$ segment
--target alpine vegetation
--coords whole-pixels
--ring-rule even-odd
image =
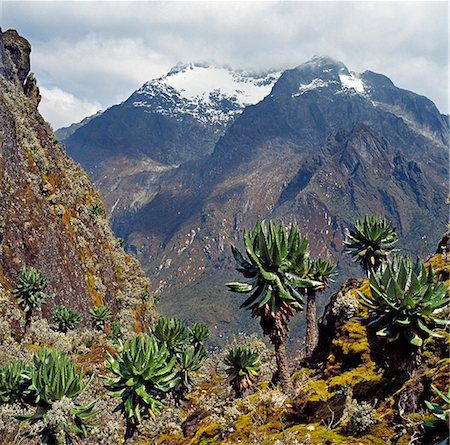
[[[158,345],[155,337],[144,334],[140,334],[125,342],[116,354],[108,354],[106,366],[113,376],[105,376],[104,378],[113,397],[117,397],[121,399],[119,407],[125,414],[127,425],[125,440],[133,437],[137,427],[143,418],[153,418],[165,406],[161,400],[162,395],[175,387],[179,381],[175,368],[176,360],[163,345]]]
[[[81,320],[81,314],[74,310],[65,306],[59,306],[53,310],[52,315],[54,322],[57,324],[58,330],[64,333],[68,331],[77,327]]]
[[[252,386],[260,368],[260,358],[258,353],[253,349],[243,346],[238,346],[228,350],[224,362],[226,366],[224,371],[227,375],[227,380],[232,386],[237,397],[242,397],[246,389]]]
[[[12,292],[17,298],[17,303],[20,309],[25,312],[26,328],[30,325],[32,315],[34,311],[38,309],[45,300],[47,296],[44,292],[47,284],[47,280],[43,273],[31,266],[24,266],[17,276],[18,281]]]
[[[396,252],[395,244],[397,243],[399,238],[396,232],[396,229],[392,227],[391,223],[385,219],[372,215],[356,220],[353,230],[348,231],[347,238],[344,242],[347,252],[351,255],[354,262],[360,262],[363,270],[367,272],[376,270],[382,262],[386,260],[388,256],[391,252]]]
[[[289,330],[289,321],[295,312],[302,312],[304,302],[301,292],[305,289],[321,286],[321,282],[297,274],[297,270],[304,270],[304,264],[307,260],[309,255],[307,250],[308,242],[306,237],[302,238],[295,227],[291,226],[289,233],[281,222],[278,229],[274,222],[258,221],[251,232],[244,231],[244,244],[248,260],[232,245],[232,251],[237,264],[237,270],[249,281],[241,283],[237,282],[225,283],[230,291],[241,293],[252,293],[240,306],[252,311],[252,317],[259,317],[264,335],[268,335],[275,348],[279,380],[284,392],[288,392],[292,390],[288,364],[286,359],[285,346]]]
[[[111,309],[107,306],[102,305],[98,306],[94,306],[90,311],[89,314],[93,324],[98,330],[104,331],[107,323],[111,319],[112,315]]]

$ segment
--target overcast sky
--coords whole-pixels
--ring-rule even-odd
[[[237,67],[258,69],[295,67],[315,55],[327,55],[344,62],[350,70],[361,72],[368,69],[385,74],[398,86],[426,96],[434,101],[442,113],[448,113],[448,2],[305,2],[301,1],[269,2],[242,1],[238,2],[96,2],[10,1],[0,0],[0,23],[3,30],[14,28],[32,43],[32,69],[36,75],[43,97],[40,110],[55,129],[76,122],[100,109],[104,109],[125,99],[144,82],[164,74],[177,62],[212,61]]]

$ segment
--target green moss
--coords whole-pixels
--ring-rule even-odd
[[[188,444],[195,445],[207,445],[213,443],[217,440],[219,435],[223,430],[223,426],[216,423],[209,423],[211,422],[209,418],[206,418],[199,422],[198,427],[196,433],[192,439]]]
[[[328,383],[324,380],[318,379],[312,379],[306,383],[303,387],[305,392],[306,398],[309,401],[325,401],[329,399],[332,395],[329,391],[329,387]]]

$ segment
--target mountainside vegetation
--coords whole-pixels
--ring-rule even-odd
[[[450,262],[447,251],[441,249],[424,264],[412,262],[409,257],[394,257],[391,262],[384,260],[368,279],[349,279],[331,298],[319,322],[318,344],[309,358],[300,350],[290,354],[285,362],[284,377],[276,369],[280,359],[255,335],[239,334],[227,344],[228,349],[214,348],[209,350],[202,345],[208,330],[206,326],[194,325],[188,328],[181,320],[165,317],[124,342],[93,330],[69,330],[64,333],[44,320],[33,319],[28,334],[19,341],[11,335],[11,327],[25,317],[12,303],[12,295],[2,294],[2,344],[0,348],[0,430],[4,444],[34,443],[137,444],[333,444],[445,444],[448,440],[449,407],[447,398],[450,336],[448,331],[449,317]],[[263,300],[258,305],[263,310],[271,304]],[[236,289],[237,283],[230,283],[230,288]]]

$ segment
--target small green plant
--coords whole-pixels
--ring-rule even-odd
[[[120,247],[124,247],[125,243],[125,239],[121,237],[118,237],[116,240]]]
[[[119,345],[123,338],[123,335],[120,322],[119,320],[113,320],[111,324],[111,327],[109,337],[113,342],[114,343]]]
[[[144,302],[148,300],[150,295],[148,291],[144,291],[139,294],[139,296],[140,300]]]
[[[84,405],[77,404],[75,400],[85,389],[89,382],[83,383],[83,372],[78,373],[75,368],[75,364],[57,351],[44,349],[33,356],[33,363],[31,367],[29,392],[32,399],[31,405],[35,407],[35,413],[15,416],[20,420],[25,420],[34,423],[42,421],[44,426],[39,433],[43,443],[66,445],[79,442],[79,440],[88,436],[92,426],[85,421],[97,415],[99,411],[94,411],[96,400]],[[56,425],[54,419],[55,413],[58,417]],[[61,408],[58,413],[54,412],[57,407]]]
[[[103,214],[103,208],[100,204],[93,202],[91,202],[86,208],[89,215],[92,219],[96,219]]]
[[[161,316],[152,331],[159,344],[165,346],[172,356],[182,351],[188,337],[185,326],[181,320],[169,317]]]
[[[160,400],[162,394],[171,390],[178,384],[175,367],[176,357],[169,358],[169,352],[164,345],[158,346],[155,337],[145,334],[139,334],[126,342],[114,356],[108,353],[106,367],[115,377],[104,376],[105,380],[112,396],[122,398],[119,408],[124,412],[127,422],[126,440],[134,436],[137,426],[143,418],[154,418],[156,413],[165,406]]]
[[[241,346],[236,347],[228,350],[224,362],[227,367],[224,372],[227,374],[227,381],[232,385],[237,397],[242,397],[242,396],[246,389],[252,386],[255,378],[258,374],[260,367],[260,358],[258,353],[254,350],[250,348]]]
[[[209,337],[210,333],[208,326],[201,323],[195,323],[190,327],[188,329],[187,334],[190,344],[193,345],[196,351],[199,351],[202,347],[207,338]]]
[[[434,435],[447,436],[443,440],[436,443],[436,445],[444,445],[448,444],[449,437],[448,437],[450,422],[450,386],[446,395],[440,391],[433,385],[431,385],[432,390],[440,398],[440,403],[432,402],[427,400],[425,403],[426,407],[430,410],[433,416],[432,418],[425,419],[424,425],[428,428],[433,429]]]
[[[30,266],[25,266],[17,275],[18,282],[12,292],[17,298],[17,302],[20,309],[25,312],[26,327],[29,326],[34,311],[39,308],[41,304],[45,301],[46,295],[44,292],[47,284],[46,278],[43,273]]]
[[[356,221],[354,228],[348,232],[347,239],[343,242],[347,252],[353,257],[353,262],[359,261],[362,267],[366,272],[376,270],[389,254],[398,250],[394,247],[399,238],[396,232],[396,229],[392,227],[390,222],[385,219],[370,215]]]
[[[81,314],[74,310],[65,306],[59,306],[53,310],[52,315],[54,321],[57,325],[59,331],[64,333],[71,329],[75,329],[79,324],[81,320]]]
[[[24,399],[29,393],[30,367],[26,364],[22,362],[11,362],[3,364],[0,368],[0,405],[5,404],[12,404],[18,402],[23,403]]]
[[[89,314],[92,321],[95,327],[99,330],[104,331],[107,323],[110,319],[112,317],[112,313],[109,307],[101,305],[102,306],[95,306],[90,310]]]
[[[193,386],[193,373],[199,370],[208,354],[205,348],[201,348],[197,350],[193,347],[187,345],[177,356],[177,363],[176,367],[177,371],[177,376],[179,380],[176,390],[179,396],[183,397]]]

